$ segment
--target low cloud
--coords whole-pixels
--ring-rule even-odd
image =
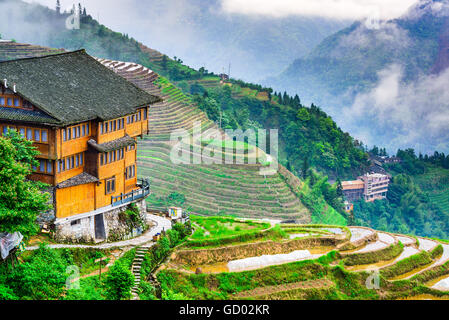
[[[222,0],[222,8],[225,12],[252,15],[257,15],[281,17],[296,15],[307,16],[315,16],[338,19],[362,19],[372,17],[377,17],[381,19],[392,19],[400,16],[406,12],[418,0],[338,0],[275,0]]]
[[[447,87],[449,80],[449,68],[439,75],[421,76],[415,81],[407,84],[403,83],[403,69],[400,65],[394,64],[379,72],[379,81],[375,87],[368,92],[358,95],[352,106],[344,109],[341,119],[345,127],[350,128],[352,133],[369,145],[378,145],[387,146],[393,152],[398,148],[414,147],[418,151],[429,154],[435,150],[449,152],[449,91]],[[364,131],[357,129],[365,127]]]

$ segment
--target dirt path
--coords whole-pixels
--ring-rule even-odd
[[[239,298],[237,299],[269,295],[272,294],[299,289],[327,288],[328,288],[334,285],[334,283],[327,279],[320,279],[318,280],[314,280],[292,283],[265,287],[261,287],[251,290],[238,293],[232,296],[234,298]]]

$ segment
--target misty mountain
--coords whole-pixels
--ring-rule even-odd
[[[351,23],[321,18],[297,17],[284,18],[250,17],[245,15],[229,14],[221,10],[221,2],[217,0],[161,0],[133,1],[114,2],[114,6],[124,6],[120,31],[131,34],[141,42],[170,56],[181,58],[187,65],[197,68],[203,67],[216,73],[227,72],[231,63],[231,76],[248,81],[256,81],[277,74],[297,58],[307,54],[326,37]],[[33,6],[33,19],[27,19],[23,29],[21,19],[14,18],[9,14],[0,20],[0,27],[4,32],[3,37],[16,39],[22,42],[52,45],[45,38],[54,31],[51,21],[44,21],[36,16],[45,9]],[[17,10],[8,9],[15,15]],[[6,11],[0,10],[0,17]],[[23,11],[23,3],[19,9]],[[28,28],[35,22],[34,27]]]
[[[337,119],[344,129],[369,144],[386,145],[393,152],[399,147],[411,146],[422,152],[432,152],[436,149],[449,152],[449,118],[447,114],[449,110],[449,102],[446,89],[449,82],[449,0],[421,0],[399,19],[381,22],[373,26],[362,22],[358,22],[325,39],[306,57],[298,59],[284,72],[278,77],[266,80],[264,84],[272,85],[277,89],[299,94],[304,103],[317,103]]]

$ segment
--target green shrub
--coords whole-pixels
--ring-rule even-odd
[[[131,295],[130,290],[134,283],[134,277],[130,270],[124,263],[120,261],[116,261],[113,266],[109,270],[105,281],[106,295],[107,299],[112,300],[116,300],[129,299]]]

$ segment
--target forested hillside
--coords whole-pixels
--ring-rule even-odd
[[[397,155],[403,159],[402,163],[387,165],[387,169],[393,176],[386,200],[378,201],[372,203],[356,202],[354,210],[355,222],[383,230],[441,238],[447,238],[449,233],[449,156],[437,152],[431,156],[416,155],[414,149],[398,150]]]
[[[371,27],[360,21],[338,32],[322,41],[307,57],[300,57],[277,77],[262,82],[279,90],[286,90],[292,94],[298,93],[305,102],[319,105],[334,118],[345,131],[371,145],[384,145],[390,152],[411,147],[423,153],[432,153],[436,150],[449,152],[447,128],[449,124],[444,117],[449,108],[446,88],[449,77],[448,67],[449,63],[449,0],[420,0],[398,19],[382,21],[375,27]]]

